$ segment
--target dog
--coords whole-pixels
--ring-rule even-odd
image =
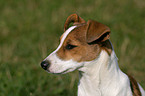
[[[58,48],[42,61],[41,66],[41,67],[49,73],[58,74],[63,74],[74,71],[75,69],[79,70],[79,75],[78,92],[78,96],[145,96],[145,92],[141,86],[140,85],[133,77],[122,72],[119,67],[118,64],[117,58],[112,45],[109,39],[110,39],[110,28],[103,24],[93,20],[88,20],[87,22],[79,16],[76,14],[71,14],[67,19],[64,25],[64,32],[63,34],[60,38],[60,43],[58,47]],[[72,27],[70,24],[73,23]]]

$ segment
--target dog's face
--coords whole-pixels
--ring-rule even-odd
[[[80,19],[81,22],[76,22],[76,25],[71,27],[65,31],[61,37],[60,40],[60,44],[57,49],[48,56],[41,64],[42,68],[46,70],[51,73],[62,73],[62,74],[73,71],[73,70],[78,69],[84,66],[84,64],[96,59],[99,55],[102,49],[103,50],[107,50],[109,54],[109,51],[111,49],[103,46],[108,44],[104,42],[106,42],[109,38],[109,35],[110,31],[108,27],[102,24],[95,21],[90,20],[86,23],[79,17],[77,17],[77,19],[80,18],[81,20]],[[67,18],[66,24],[68,23],[68,19],[70,19],[70,17]],[[74,13],[73,15],[70,16],[74,16]],[[84,23],[81,23],[82,21]],[[71,18],[72,20],[72,17]]]

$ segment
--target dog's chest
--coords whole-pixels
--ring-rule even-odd
[[[96,84],[95,87],[90,81],[86,81],[82,82],[80,81],[78,88],[78,96],[94,96],[95,93],[95,96],[101,96],[101,93]]]

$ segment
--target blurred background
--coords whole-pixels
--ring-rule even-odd
[[[40,66],[41,61],[50,53],[57,48],[60,35],[63,33],[63,26],[66,19],[69,15],[75,13],[79,14],[82,18],[86,20],[91,19],[96,20],[110,27],[112,31],[111,36],[111,40],[113,44],[114,48],[119,60],[119,65],[123,72],[128,73],[134,76],[139,83],[145,88],[145,0],[0,0],[0,96],[76,96],[77,92],[78,71],[63,75],[55,75],[49,74],[43,70]]]

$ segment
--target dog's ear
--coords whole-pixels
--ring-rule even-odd
[[[110,28],[105,25],[98,22],[97,21],[89,20],[87,23],[87,28],[86,39],[87,43],[91,43],[96,41],[101,42],[108,40],[110,37]]]
[[[68,28],[71,22],[72,24],[73,22],[73,26],[74,25],[82,23],[85,23],[85,20],[80,17],[76,14],[73,14],[69,16],[66,21],[64,25],[64,30],[65,32]]]

